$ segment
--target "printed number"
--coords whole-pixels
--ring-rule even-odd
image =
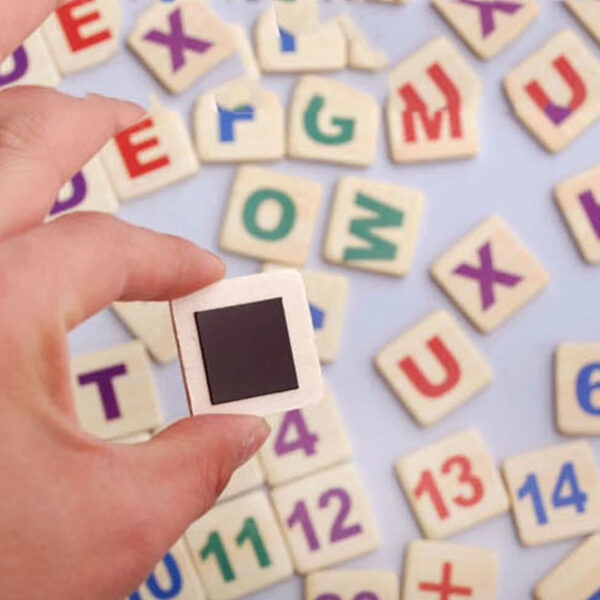
[[[585,512],[585,506],[587,502],[587,495],[580,490],[573,463],[568,461],[562,467],[552,494],[551,502],[553,507],[558,509],[570,506],[574,506],[578,514]],[[533,473],[528,475],[523,486],[518,491],[518,498],[523,499],[530,495],[532,501],[537,521],[539,525],[546,525],[548,522],[548,517],[540,489],[537,476]]]
[[[157,579],[153,572],[146,581],[146,585],[152,596],[158,600],[170,600],[180,594],[182,590],[182,579],[180,570],[174,558],[169,552],[163,559],[163,563],[169,575],[170,585],[166,590]],[[129,598],[129,600],[143,600],[139,591],[135,591]]]
[[[454,504],[461,507],[469,507],[478,503],[482,500],[484,493],[482,481],[472,473],[472,466],[470,460],[466,457],[462,455],[457,455],[448,459],[442,464],[441,471],[442,475],[449,475],[456,468],[458,471],[458,482],[470,488],[470,495],[459,494],[451,499]],[[425,470],[422,474],[418,484],[414,491],[415,496],[418,499],[425,494],[428,494],[440,519],[447,519],[450,515],[449,511],[430,470]]]
[[[210,555],[214,555],[216,559],[223,578],[226,583],[235,580],[236,576],[226,551],[223,545],[221,537],[218,532],[213,532],[209,535],[207,544],[201,549],[200,553],[202,560],[206,560]],[[242,546],[247,539],[251,543],[259,565],[262,569],[271,565],[271,561],[259,531],[255,519],[250,517],[246,519],[240,532],[236,538],[236,542],[238,546]]]
[[[332,488],[323,493],[319,499],[319,508],[327,508],[333,499],[339,500],[339,510],[334,521],[330,532],[329,541],[333,543],[339,542],[362,533],[362,526],[359,524],[348,525],[346,523],[351,507],[351,499],[348,493],[344,490],[340,488]],[[319,550],[321,546],[311,520],[308,510],[304,501],[300,500],[296,504],[293,511],[286,521],[288,527],[293,528],[297,523],[302,527],[310,550],[315,551]]]
[[[379,600],[378,596],[373,593],[369,591],[363,591],[354,596],[353,600]],[[327,594],[322,594],[317,597],[316,600],[342,600],[340,596],[336,594],[326,593]]]
[[[310,432],[302,414],[300,410],[294,410],[286,413],[282,421],[274,446],[276,454],[280,456],[302,449],[307,456],[313,456],[316,452],[316,446],[319,440],[318,435]],[[296,436],[290,441],[289,434],[295,431]]]

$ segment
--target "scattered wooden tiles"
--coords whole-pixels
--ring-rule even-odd
[[[600,3],[596,0],[564,0],[564,2],[569,9],[586,28],[595,39],[600,43]]]
[[[351,464],[345,464],[274,489],[270,494],[291,553],[296,572],[304,574],[339,563],[375,550],[380,544],[380,536],[356,467]]]
[[[183,298],[171,302],[182,368],[192,414],[221,413],[266,415],[295,409],[319,402],[323,396],[323,383],[312,331],[312,325],[303,283],[296,270],[288,269],[221,281]]]
[[[514,520],[522,543],[527,546],[541,544],[600,530],[600,483],[593,453],[589,444],[585,440],[572,443],[558,445],[513,456],[504,461],[503,470],[512,501]]]
[[[489,384],[492,378],[491,367],[464,333],[455,319],[448,313],[440,310],[432,314],[389,344],[377,354],[375,362],[378,370],[407,409],[421,426],[429,426],[437,422],[456,409]]]
[[[97,352],[73,357],[71,363],[71,376],[77,414],[81,427],[104,440],[153,429],[162,424],[163,416],[152,374],[150,362],[143,344],[137,340]]]
[[[336,80],[315,76],[303,76],[296,85],[290,109],[289,120],[288,154],[291,158],[328,162],[357,166],[367,166],[373,164],[375,158],[379,126],[380,107],[372,96]]]
[[[348,15],[343,15],[337,18],[338,23],[346,37],[347,42],[348,64],[350,68],[375,72],[381,70],[387,66],[389,59],[385,53],[372,47],[362,31]]]
[[[540,292],[548,282],[548,275],[536,259],[499,217],[493,216],[484,221],[440,257],[433,265],[431,271],[433,278],[480,331],[489,333]]]
[[[264,474],[257,456],[255,455],[246,463],[235,471],[225,489],[219,498],[219,502],[248,492],[260,487],[264,484],[265,480]]]
[[[305,262],[314,231],[322,196],[322,186],[315,182],[275,171],[248,166],[241,166],[238,171],[232,187],[229,203],[220,237],[220,247],[225,250],[264,260],[299,266]]]
[[[511,71],[504,79],[505,90],[517,116],[545,148],[552,152],[560,152],[573,141],[600,116],[600,64],[581,40],[569,29],[555,35],[539,50]]]
[[[421,449],[400,459],[397,464],[398,477],[423,533],[427,538],[440,539],[508,511],[509,503],[499,472],[480,435],[474,430],[460,432],[441,441]]]
[[[404,276],[410,271],[420,227],[424,198],[423,194],[418,190],[394,184],[349,176],[345,176],[339,180],[331,213],[324,249],[324,256],[329,262],[357,269],[398,276]]]
[[[400,593],[398,575],[392,571],[376,570],[333,570],[319,572],[308,575],[305,581],[305,589],[304,600],[397,600]]]
[[[453,44],[445,38],[437,38],[403,61],[388,74],[389,93],[387,105],[388,141],[392,160],[398,163],[469,157],[475,155],[479,149],[479,141],[477,119],[478,107],[481,94],[481,82]]]

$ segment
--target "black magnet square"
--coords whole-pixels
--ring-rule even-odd
[[[299,388],[283,305],[282,297],[194,313],[212,404],[216,405]]]

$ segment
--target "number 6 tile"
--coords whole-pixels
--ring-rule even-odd
[[[297,572],[304,574],[339,563],[374,550],[380,545],[380,535],[356,467],[351,464],[346,464],[274,489],[271,496]]]

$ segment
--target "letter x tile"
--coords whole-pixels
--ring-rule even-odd
[[[548,282],[548,275],[537,260],[499,217],[493,216],[484,221],[437,260],[431,270],[433,278],[479,330],[489,333],[540,292]]]

